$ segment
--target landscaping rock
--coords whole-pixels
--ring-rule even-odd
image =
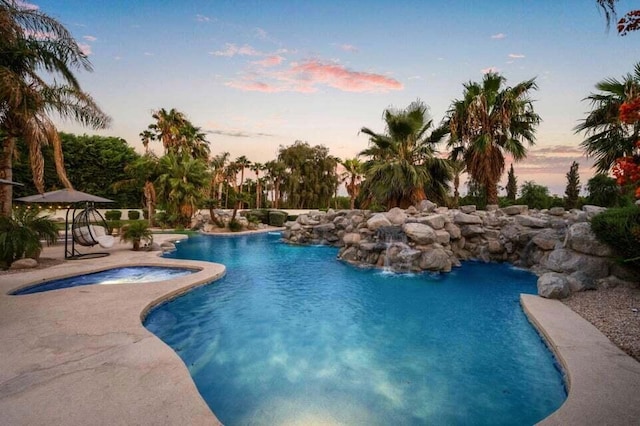
[[[384,214],[391,224],[396,225],[400,225],[404,224],[407,218],[407,214],[402,209],[395,207],[397,208],[393,208]]]
[[[465,205],[460,207],[460,211],[463,213],[468,214],[472,213],[476,211],[476,205]]]
[[[434,231],[434,229],[427,225],[419,223],[406,223],[402,228],[403,232],[407,235],[408,238],[418,244],[422,244],[427,245],[436,242],[437,238],[436,234]]]
[[[447,272],[451,270],[451,262],[448,255],[443,249],[439,248],[433,248],[427,250],[422,253],[419,263],[419,265],[422,270],[439,271],[443,271]]]
[[[425,224],[429,226],[435,230],[443,229],[446,223],[446,219],[444,215],[440,214],[432,214],[434,215],[424,216],[419,218],[419,222]]]
[[[460,212],[454,215],[454,223],[458,225],[481,225],[483,222],[482,218],[476,215],[467,214],[462,212]]]
[[[507,215],[512,216],[517,215],[524,214],[528,212],[528,206],[524,205],[511,205],[513,206],[508,206],[501,209],[502,212]]]
[[[519,215],[515,216],[516,221],[519,225],[534,228],[544,228],[548,226],[548,221],[538,218],[526,215]]]
[[[360,234],[356,233],[346,233],[343,237],[343,243],[348,246],[352,245],[356,245],[360,243],[361,239],[361,238]]]
[[[391,226],[392,224],[391,223],[385,215],[381,213],[378,213],[374,215],[368,220],[367,221],[367,228],[373,231],[377,230],[379,228],[386,226]]]
[[[591,228],[590,224],[586,222],[582,222],[571,225],[568,229],[565,244],[565,246],[581,253],[603,257],[608,257],[613,255],[613,253],[609,246],[597,240],[597,239]]]
[[[430,213],[434,211],[437,207],[437,204],[434,203],[428,200],[422,200],[419,205],[417,209],[421,212]]]
[[[11,263],[10,269],[14,270],[21,269],[30,269],[35,268],[38,266],[38,262],[34,259],[30,258],[25,258],[21,259],[18,259]]]
[[[538,280],[537,283],[538,294],[543,297],[551,299],[559,299],[566,298],[570,293],[569,285],[566,277],[561,274],[553,272],[543,274]]]

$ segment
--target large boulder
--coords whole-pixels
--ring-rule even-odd
[[[367,228],[374,231],[382,227],[390,226],[392,225],[388,218],[383,213],[377,213],[367,220]]]
[[[515,217],[516,221],[519,225],[534,228],[544,228],[548,226],[548,221],[543,219],[521,214],[516,216]]]
[[[446,223],[446,219],[444,215],[440,214],[432,214],[432,215],[420,217],[418,220],[421,223],[423,223],[429,226],[435,230],[443,229]]]
[[[392,209],[385,213],[386,218],[388,219],[391,224],[396,225],[400,225],[404,224],[408,216],[405,211],[397,207],[392,208]]]
[[[437,236],[433,228],[425,224],[419,223],[407,223],[403,225],[402,229],[409,239],[419,244],[427,245],[436,242]]]
[[[586,254],[603,257],[609,257],[613,255],[612,251],[609,246],[599,241],[593,232],[589,223],[587,222],[580,222],[570,226],[567,232],[565,246],[573,250]]]
[[[442,271],[446,272],[450,271],[452,266],[451,261],[448,255],[443,248],[432,248],[423,252],[420,258],[419,265],[422,270],[438,271]]]
[[[437,204],[434,203],[428,200],[424,200],[423,199],[417,207],[417,208],[420,212],[424,212],[428,213],[432,212],[437,208]]]
[[[343,243],[348,246],[352,245],[356,245],[360,243],[361,239],[361,237],[359,233],[345,233],[343,237]]]
[[[538,294],[543,297],[551,299],[560,299],[568,297],[570,293],[569,285],[566,276],[553,272],[549,272],[544,274],[538,279],[537,284]]]
[[[462,235],[461,232],[460,228],[456,225],[450,222],[445,224],[445,229],[450,235],[450,239],[455,240],[460,239]]]
[[[543,250],[552,250],[561,243],[556,232],[550,229],[546,229],[541,232],[537,233],[532,239],[533,243],[538,247]]]
[[[560,248],[550,252],[548,256],[543,257],[540,262],[541,266],[549,270],[557,272],[561,272],[569,274],[580,271],[592,279],[596,279],[603,278],[609,275],[609,261],[606,259],[582,254],[569,250]]]

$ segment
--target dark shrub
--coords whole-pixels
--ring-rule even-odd
[[[252,216],[257,218],[260,223],[267,224],[269,223],[269,210],[267,209],[255,209],[248,211],[247,216],[247,217]]]
[[[282,227],[287,218],[287,214],[286,212],[276,211],[270,211],[269,214],[269,225],[271,226]]]
[[[105,218],[107,221],[116,220],[120,220],[122,216],[122,211],[118,210],[109,210],[105,212]]]
[[[142,209],[143,217],[146,220],[150,219],[149,218],[149,210],[146,208],[144,208]]]
[[[131,220],[138,220],[140,217],[140,212],[136,210],[132,210],[128,211],[128,219]]]
[[[640,208],[636,205],[620,208],[611,208],[597,215],[592,219],[591,224],[592,229],[599,240],[609,245],[620,256],[624,259],[626,263],[633,265],[640,268]]]
[[[288,215],[287,217],[287,221],[296,221],[298,217],[298,215]]]
[[[122,227],[122,222],[119,220],[108,220],[107,222],[108,230],[109,234],[113,234],[114,229],[118,229]]]
[[[238,232],[242,230],[242,226],[240,222],[234,219],[235,220],[231,220],[228,225],[231,232]]]

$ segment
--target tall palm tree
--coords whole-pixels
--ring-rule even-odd
[[[341,178],[342,182],[346,182],[345,186],[348,194],[350,197],[350,209],[355,209],[355,200],[359,194],[363,173],[363,163],[357,158],[353,158],[351,159],[345,159],[339,163],[344,167],[345,171],[342,173]]]
[[[459,193],[460,179],[460,175],[466,171],[466,166],[464,161],[460,159],[456,160],[450,159],[449,162],[450,167],[453,174],[454,197],[453,202],[453,207],[457,208],[459,205],[460,194]]]
[[[498,204],[498,183],[505,168],[505,154],[510,154],[516,162],[525,158],[527,150],[524,144],[533,145],[535,141],[535,129],[541,118],[534,112],[533,103],[529,96],[530,92],[537,89],[535,78],[521,82],[512,87],[503,87],[507,79],[496,73],[486,73],[481,83],[469,82],[464,85],[463,99],[453,101],[444,124],[450,129],[449,146],[453,149],[452,157],[455,161],[461,155],[472,178],[486,189],[488,204]]]
[[[434,180],[450,180],[450,174],[446,160],[436,157],[436,146],[447,133],[447,129],[439,128],[428,133],[433,123],[428,114],[426,105],[421,101],[417,100],[404,109],[386,109],[383,115],[386,126],[386,133],[377,133],[365,127],[360,131],[370,136],[369,140],[370,146],[358,155],[370,157],[364,164],[365,180],[362,185],[362,190],[369,201],[376,201],[389,208],[397,206],[405,208],[427,198],[427,190],[441,186]]]
[[[259,209],[261,205],[261,198],[262,190],[261,186],[262,182],[259,175],[261,171],[263,171],[265,167],[262,163],[255,162],[249,167],[256,175],[256,208]]]
[[[180,144],[180,133],[187,120],[184,114],[174,108],[168,111],[164,108],[162,108],[153,112],[151,117],[156,121],[148,126],[148,130],[154,133],[156,138],[162,142],[164,148],[165,154],[172,151],[175,152]]]
[[[272,197],[274,206],[276,209],[279,208],[282,201],[281,186],[287,175],[286,166],[282,161],[273,160],[266,163],[265,165],[268,175],[273,186],[273,192]]]
[[[234,162],[237,166],[240,173],[241,174],[239,187],[241,192],[243,191],[244,177],[244,175],[245,169],[250,167],[252,162],[248,160],[246,156],[242,156],[238,157]]]
[[[138,135],[141,139],[143,146],[145,150],[145,154],[149,152],[149,143],[153,140],[155,139],[155,134],[149,130],[144,130]]]
[[[148,214],[148,222],[149,226],[153,226],[155,214],[155,207],[157,204],[157,196],[155,187],[153,182],[159,176],[159,160],[152,151],[143,155],[125,166],[125,173],[131,178],[117,182],[113,185],[116,190],[127,187],[134,187],[136,188],[143,187],[143,205],[147,208]]]
[[[584,120],[575,128],[576,132],[583,132],[587,138],[581,142],[581,146],[589,156],[594,157],[597,172],[606,174],[613,166],[617,158],[633,155],[635,142],[640,138],[640,121],[630,125],[619,120],[619,108],[627,100],[640,94],[640,62],[635,65],[633,73],[629,73],[620,80],[608,78],[595,84],[599,93],[592,94],[585,99],[590,101],[592,109]]]
[[[217,201],[221,203],[222,197],[223,184],[225,180],[225,170],[230,156],[230,152],[224,152],[215,156],[214,156],[210,163],[212,170],[212,179],[211,186],[212,192],[217,190]]]
[[[178,152],[186,152],[193,158],[207,161],[210,154],[210,148],[205,134],[200,127],[197,127],[188,121],[186,121],[179,131],[179,143]]]
[[[74,74],[75,69],[92,70],[90,62],[66,28],[54,19],[40,11],[10,0],[0,0],[0,90],[0,134],[2,150],[0,154],[0,177],[11,181],[13,174],[12,162],[17,138],[23,138],[27,144],[34,182],[38,191],[44,192],[44,163],[41,147],[49,144],[53,145],[54,160],[59,178],[65,187],[72,188],[71,183],[66,176],[60,138],[48,114],[54,112],[61,116],[95,128],[105,128],[111,119],[101,110],[90,96],[83,92]],[[0,201],[0,214],[7,216],[11,214],[12,202],[12,186],[2,185]]]

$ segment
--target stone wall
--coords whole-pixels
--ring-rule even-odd
[[[400,272],[436,271],[447,272],[464,260],[474,259],[488,262],[492,261],[507,262],[529,269],[538,275],[538,291],[541,296],[552,298],[563,298],[576,291],[621,285],[638,286],[640,282],[637,272],[623,266],[614,259],[610,248],[597,240],[590,227],[590,219],[604,208],[586,205],[580,210],[566,210],[559,208],[538,211],[519,205],[500,208],[490,205],[486,211],[476,210],[475,206],[463,206],[458,209],[448,209],[424,200],[419,206],[406,209],[395,208],[385,213],[375,213],[364,210],[344,210],[301,214],[295,222],[287,222],[283,236],[285,241],[295,244],[325,244],[340,247],[338,258],[355,265],[385,268]]]

